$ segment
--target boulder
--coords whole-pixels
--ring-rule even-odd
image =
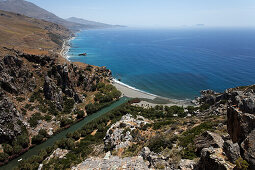
[[[19,124],[18,123],[19,117],[19,113],[14,105],[8,97],[6,96],[0,91],[0,132],[0,143],[11,141],[17,136],[21,133],[21,128]],[[13,128],[10,128],[11,127]]]
[[[251,169],[255,169],[255,130],[253,130],[242,143],[241,146],[244,152],[243,154],[244,158],[248,161],[249,164]]]
[[[228,140],[224,142],[223,149],[226,155],[230,162],[235,163],[236,160],[240,157],[241,157],[240,152],[240,148],[238,144],[239,143],[234,143],[230,140]]]
[[[195,144],[196,150],[199,154],[203,148],[207,148],[211,146],[215,148],[222,148],[223,146],[224,141],[221,136],[215,133],[208,131],[205,132],[200,136],[195,139]]]
[[[236,108],[232,107],[228,107],[227,114],[227,126],[228,132],[231,137],[233,142],[235,143],[238,142],[239,144],[240,145],[243,141],[249,134],[251,131],[255,129],[255,114],[244,113]]]
[[[186,159],[182,159],[179,164],[179,168],[182,170],[191,170],[195,169],[196,165],[196,162],[195,161]]]
[[[221,148],[217,148],[209,147],[210,148],[206,148],[202,149],[201,153],[201,157],[199,162],[198,165],[198,169],[201,170],[232,170],[234,167],[234,165],[226,161],[225,157],[224,156],[223,151]]]

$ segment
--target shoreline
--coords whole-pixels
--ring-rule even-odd
[[[62,46],[62,48],[59,54],[64,58],[68,60],[69,61],[68,57],[69,59],[68,55],[67,55],[71,47],[70,42],[76,38],[74,35],[73,37],[72,37],[68,39],[64,40],[64,42]]]
[[[192,100],[181,100],[168,98],[149,93],[135,88],[126,84],[123,83],[113,78],[111,84],[115,86],[122,94],[124,96],[131,98],[138,98],[142,101],[140,102],[135,104],[135,105],[143,107],[155,107],[156,105],[173,106],[175,105],[180,106],[186,107],[189,106],[193,106]],[[68,55],[67,55],[71,47],[70,42],[76,38],[75,36],[72,37],[64,41],[60,54],[63,58],[69,61],[70,61]]]
[[[113,78],[112,82],[110,83],[113,85],[120,91],[121,91],[122,95],[131,98],[137,98],[141,100],[141,102],[139,103],[134,104],[134,105],[144,107],[154,107],[157,105],[169,106],[174,106],[174,105],[186,107],[189,106],[193,106],[192,100],[181,100],[168,98],[152,94],[145,92],[130,86],[119,81]]]

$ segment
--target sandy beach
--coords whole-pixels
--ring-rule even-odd
[[[142,91],[129,86],[117,80],[113,79],[112,83],[118,90],[122,92],[122,95],[131,98],[138,98],[142,101],[140,103],[136,103],[135,105],[145,107],[154,107],[157,105],[172,106],[174,105],[186,107],[191,105],[195,105],[190,101],[192,100],[183,100],[171,99],[159,96],[145,92]],[[67,40],[65,40],[61,51],[60,54],[62,57],[68,60],[68,58],[67,54],[70,48],[70,41],[76,38],[74,37],[71,38]]]
[[[141,99],[141,102],[134,105],[145,107],[153,107],[157,105],[172,106],[174,105],[186,107],[191,105],[195,105],[190,101],[192,100],[182,100],[172,99],[166,98],[148,93],[138,90],[122,83],[114,79],[112,82],[112,83],[118,90],[122,92],[122,95],[128,97],[133,98],[137,98]]]

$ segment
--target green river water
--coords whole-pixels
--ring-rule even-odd
[[[69,128],[64,130],[57,134],[51,137],[46,141],[41,144],[37,145],[22,155],[11,161],[7,164],[1,167],[0,166],[0,170],[11,170],[18,165],[18,160],[21,159],[25,160],[26,159],[34,155],[37,155],[41,149],[45,149],[50,146],[54,145],[54,144],[56,141],[66,137],[66,134],[70,132],[73,132],[81,128],[86,124],[103,115],[114,109],[122,104],[126,103],[128,100],[128,98],[124,97],[122,97],[122,98],[115,102],[109,106],[85,118],[81,121],[73,125]]]

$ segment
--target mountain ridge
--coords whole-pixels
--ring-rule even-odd
[[[21,14],[26,16],[34,18],[39,19],[58,24],[65,26],[65,27],[74,31],[78,31],[82,29],[88,29],[97,28],[99,24],[100,29],[101,28],[103,24],[105,28],[107,25],[108,27],[112,27],[108,24],[105,24],[97,22],[89,21],[89,23],[88,25],[76,22],[71,22],[62,18],[61,18],[54,14],[30,2],[23,0],[0,0],[0,10]]]

